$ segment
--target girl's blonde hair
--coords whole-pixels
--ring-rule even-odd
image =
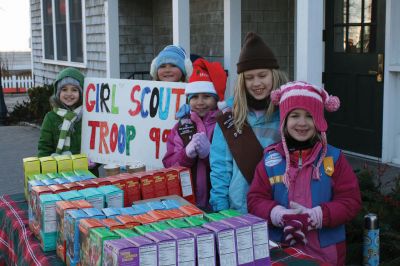
[[[246,94],[246,87],[245,83],[244,72],[241,72],[238,76],[234,92],[233,113],[233,117],[234,123],[236,130],[242,130],[243,126],[247,123],[246,121],[249,110],[249,107],[247,103]],[[271,69],[272,73],[272,91],[278,88],[289,81],[285,72],[279,69]],[[266,119],[269,120],[271,115],[275,110],[274,104],[270,104],[267,106]]]

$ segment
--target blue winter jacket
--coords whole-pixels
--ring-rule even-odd
[[[222,131],[217,122],[215,127],[210,152],[210,163],[211,169],[210,178],[212,187],[210,193],[210,204],[214,211],[218,211],[231,208],[239,211],[242,213],[247,213],[247,193],[249,188],[249,184],[239,169],[231,153]],[[268,122],[264,115],[257,118],[255,113],[250,111],[247,117],[247,121],[253,130],[263,148],[280,140],[279,123],[279,111],[275,111]],[[228,106],[232,107],[233,103],[233,97],[226,101]],[[251,150],[248,155],[251,156]]]

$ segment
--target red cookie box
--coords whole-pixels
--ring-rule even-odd
[[[178,171],[174,169],[168,168],[165,168],[160,170],[161,172],[162,170],[166,178],[167,191],[168,195],[175,195],[182,196],[182,192],[180,183]]]
[[[161,212],[166,215],[171,219],[180,218],[186,217],[187,215],[178,209],[172,209],[168,210],[159,210],[159,212]]]
[[[93,207],[88,201],[81,199],[82,200],[77,200],[69,201],[72,203],[78,208],[76,209],[80,209],[91,208]]]
[[[123,224],[114,219],[110,218],[108,218],[100,220],[102,224],[110,230],[121,229],[126,229],[126,226]]]
[[[148,199],[155,198],[155,194],[154,179],[153,174],[150,172],[142,172],[138,173],[135,173],[135,176],[139,178],[140,183],[140,187],[142,198],[143,199]]]
[[[167,183],[167,179],[165,174],[164,171],[162,171],[155,170],[153,171],[149,172],[153,174],[154,184],[154,189],[155,197],[160,197],[167,196],[168,194]]]
[[[160,221],[170,219],[170,217],[166,214],[159,210],[152,210],[146,213],[148,214],[154,218],[158,221]]]
[[[188,216],[203,215],[204,213],[200,209],[193,205],[184,205],[179,207],[179,210],[186,214]]]
[[[49,194],[54,194],[52,190],[47,186],[33,186],[31,190],[30,202],[29,202],[31,210],[31,214],[32,214],[29,220],[29,222],[33,221],[38,222],[39,217],[41,217],[40,212],[40,206],[39,199],[40,195]]]
[[[141,200],[141,196],[140,183],[139,177],[134,174],[130,174],[128,175],[124,175],[123,178],[124,179],[126,180],[126,193],[124,193],[124,197],[126,194],[127,198],[127,206],[125,207],[132,206],[132,203],[135,201]]]
[[[133,216],[139,223],[143,224],[147,224],[159,221],[150,215],[148,214],[140,214],[142,215],[137,215]]]
[[[124,199],[124,207],[128,207],[132,205],[128,204],[128,197],[126,179],[124,179],[125,174],[119,174],[117,175],[116,175],[108,177],[108,178],[112,185],[114,185],[121,189],[123,191]]]
[[[128,215],[119,215],[114,218],[125,226],[125,228],[129,228],[129,229],[141,224],[134,216]]]
[[[69,190],[63,185],[61,184],[55,184],[57,185],[49,185],[48,187],[52,190],[54,194],[56,194],[67,191]]]
[[[84,188],[82,187],[78,184],[76,183],[78,182],[73,182],[69,183],[66,183],[62,185],[68,190],[66,191],[75,190],[79,190]]]
[[[79,185],[80,186],[82,187],[79,189],[84,189],[94,187],[94,188],[98,187],[98,184],[97,184],[91,180],[82,180],[84,181],[79,181],[75,183]]]
[[[56,202],[56,221],[57,227],[56,248],[56,252],[58,257],[65,263],[66,261],[66,241],[64,237],[64,215],[66,210],[74,209],[78,209],[78,208],[75,204],[70,201],[60,201]]]
[[[79,233],[80,249],[80,265],[83,266],[89,266],[91,265],[90,260],[90,253],[91,249],[90,248],[90,238],[89,234],[91,229],[94,228],[105,227],[98,219],[92,218],[86,218],[88,219],[84,219],[80,220],[79,224],[79,228],[80,234]]]
[[[196,203],[194,192],[193,180],[191,172],[189,168],[180,166],[175,166],[167,169],[171,170],[175,170],[178,172],[178,176],[180,181],[180,185],[182,193],[181,196],[189,202],[193,204],[197,204]]]
[[[93,178],[91,181],[97,185],[97,187],[106,185],[110,185],[111,183],[108,177],[102,177],[100,178]]]

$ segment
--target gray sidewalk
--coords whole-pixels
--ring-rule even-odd
[[[24,186],[24,179],[22,158],[36,156],[37,152],[37,147],[40,131],[38,128],[27,126],[0,126],[0,195],[5,194],[10,194],[19,192],[23,192]]]
[[[23,192],[24,186],[23,158],[37,155],[37,145],[40,133],[40,129],[36,127],[26,126],[20,125],[22,126],[0,126],[0,195],[5,194],[9,194]],[[5,94],[4,97],[9,114],[11,112],[16,104],[29,100],[28,94]]]

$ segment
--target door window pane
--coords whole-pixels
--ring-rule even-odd
[[[350,28],[349,26],[348,40],[347,44],[348,44],[346,51],[352,53],[360,53],[362,50],[361,31],[362,27],[360,26],[351,26]]]
[[[52,1],[50,0],[43,0],[43,20],[44,40],[44,55],[45,59],[54,59],[54,52],[53,37],[53,33],[52,12]]]
[[[346,28],[344,27],[335,27],[334,30],[334,52],[345,52],[346,38]]]
[[[366,53],[375,52],[375,41],[374,43],[375,35],[375,26],[367,26],[364,28],[363,41],[363,52]]]
[[[361,18],[362,12],[362,1],[360,0],[349,0],[349,23],[360,23],[362,22]]]
[[[365,0],[364,3],[364,22],[366,23],[370,23],[372,22],[371,17],[372,19],[372,0]]]
[[[60,1],[55,1],[56,33],[57,55],[57,59],[60,60],[66,61],[68,60],[67,53],[67,44],[66,23],[66,15],[65,0],[58,0]]]
[[[337,0],[339,1],[335,1],[335,5],[334,10],[335,8],[334,17],[334,22],[335,24],[339,24],[346,23],[347,21],[347,13],[346,8],[347,4],[347,0]]]
[[[71,56],[71,60],[75,62],[83,62],[83,54],[82,31],[82,15],[81,0],[69,0],[70,20],[70,38]]]

